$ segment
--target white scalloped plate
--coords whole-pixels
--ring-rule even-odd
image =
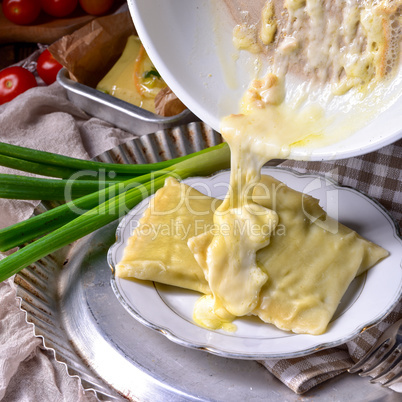
[[[395,223],[385,210],[375,201],[354,189],[340,186],[329,180],[317,175],[301,174],[283,168],[263,168],[263,174],[269,174],[296,190],[305,192],[319,199],[321,204],[331,216],[355,230],[361,235],[385,248],[390,252],[390,256],[352,282],[325,334],[315,336],[294,334],[280,330],[253,317],[241,318],[234,321],[238,329],[235,333],[207,330],[196,325],[192,319],[192,312],[195,301],[200,297],[198,293],[177,288],[145,281],[133,281],[111,276],[112,287],[118,299],[133,317],[148,327],[158,331],[174,342],[187,347],[205,350],[211,353],[225,357],[247,359],[288,358],[310,354],[317,350],[337,346],[353,338],[366,328],[376,323],[392,310],[400,298],[402,289],[402,240],[398,235]],[[117,231],[117,241],[109,250],[108,261],[112,269],[121,258],[125,244],[149,203],[149,198],[141,203],[122,220]],[[229,179],[229,171],[224,171],[207,178],[193,178],[185,180],[187,184],[192,185],[202,192],[207,188],[213,197],[222,198],[225,193]]]

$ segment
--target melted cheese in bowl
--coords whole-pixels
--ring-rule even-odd
[[[259,21],[251,20],[248,12],[244,11],[233,32],[233,44],[240,50],[248,50],[254,53],[258,52],[269,57],[269,63],[275,74],[283,75],[289,71],[306,78],[323,83],[333,84],[334,93],[341,94],[354,87],[360,88],[381,80],[386,76],[394,73],[398,64],[401,44],[402,2],[398,0],[349,0],[345,2],[326,0],[267,0],[263,6]]]
[[[233,33],[235,47],[241,40],[240,32],[248,32],[248,41],[251,46],[236,47],[243,52],[253,52],[248,63],[256,66],[251,74],[255,77],[259,77],[267,72],[278,77],[283,83],[284,90],[282,94],[285,102],[297,108],[304,104],[318,104],[327,116],[326,129],[321,138],[292,151],[292,157],[306,159],[309,151],[317,148],[330,149],[328,146],[357,133],[356,141],[364,141],[358,132],[383,111],[393,104],[402,94],[402,72],[400,55],[402,46],[402,0],[350,0],[346,2],[326,0],[272,0],[249,3],[234,0],[225,2],[237,23]],[[246,12],[242,7],[253,9]],[[273,33],[268,41],[269,32]],[[255,11],[260,7],[260,12]]]

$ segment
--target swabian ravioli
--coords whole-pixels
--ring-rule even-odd
[[[364,272],[388,255],[387,251],[375,244],[366,240],[350,229],[328,217],[315,199],[293,190],[271,177],[264,176],[261,182],[264,186],[257,186],[254,193],[258,198],[258,203],[268,208],[275,208],[284,227],[285,236],[272,236],[270,245],[257,254],[257,260],[266,271],[269,277],[260,294],[260,303],[253,313],[266,322],[271,323],[282,329],[299,333],[320,334],[324,332],[337,308],[342,297],[354,277]],[[265,192],[266,188],[271,189],[269,198]]]
[[[208,284],[201,269],[195,260],[187,245],[187,240],[195,235],[210,229],[213,223],[213,216],[212,211],[214,204],[219,205],[221,201],[211,198],[184,184],[180,183],[175,178],[167,178],[165,186],[156,192],[133,234],[129,239],[121,261],[116,266],[116,275],[123,278],[133,278],[158,282],[198,291],[202,293],[210,293]]]
[[[329,218],[316,199],[291,189],[270,176],[263,176],[259,185],[254,189],[254,201],[267,208],[275,210],[279,217],[278,231],[271,237],[270,245],[257,252],[257,263],[269,277],[260,293],[258,305],[252,313],[267,323],[271,323],[282,329],[300,333],[319,334],[324,332],[348,286],[355,276],[361,274],[388,255],[386,250],[363,238],[350,229]],[[116,276],[149,280],[186,288],[209,294],[205,261],[207,248],[212,237],[208,235],[213,227],[213,210],[221,203],[173,179],[168,179],[164,187],[156,193],[133,235],[129,240],[122,260],[116,267]],[[172,236],[161,230],[156,234],[149,234],[150,225],[162,228],[173,223],[182,222],[188,229],[187,234],[179,233]],[[201,233],[202,228],[208,228]]]

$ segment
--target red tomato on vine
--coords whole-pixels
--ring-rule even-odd
[[[57,74],[62,67],[62,66],[52,55],[48,49],[42,52],[37,61],[37,73],[47,85],[49,85],[56,81]]]
[[[40,0],[41,5],[43,10],[48,14],[55,17],[65,17],[69,15],[76,9],[79,0]]]
[[[31,72],[26,69],[22,67],[16,66],[12,66],[4,69],[0,71],[0,105],[10,101],[27,90],[37,86],[37,83],[35,77]]]
[[[89,14],[99,16],[97,15],[102,15],[109,11],[113,5],[114,1],[115,0],[79,0],[79,2],[82,8],[85,12]]]
[[[12,22],[19,25],[28,25],[34,22],[39,15],[41,10],[40,0],[3,0],[2,7],[3,13],[6,18]]]

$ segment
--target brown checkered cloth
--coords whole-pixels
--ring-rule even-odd
[[[402,219],[402,139],[394,144],[383,148],[379,151],[358,157],[329,162],[307,162],[287,161],[281,164],[282,167],[289,167],[302,173],[306,172],[324,174],[342,185],[355,188],[367,194],[381,203],[395,220],[400,227]],[[402,299],[395,309],[381,322],[340,347],[320,351],[306,357],[281,360],[268,360],[260,362],[275,376],[296,393],[301,394],[319,384],[344,372],[363,356],[390,325],[402,317]]]

